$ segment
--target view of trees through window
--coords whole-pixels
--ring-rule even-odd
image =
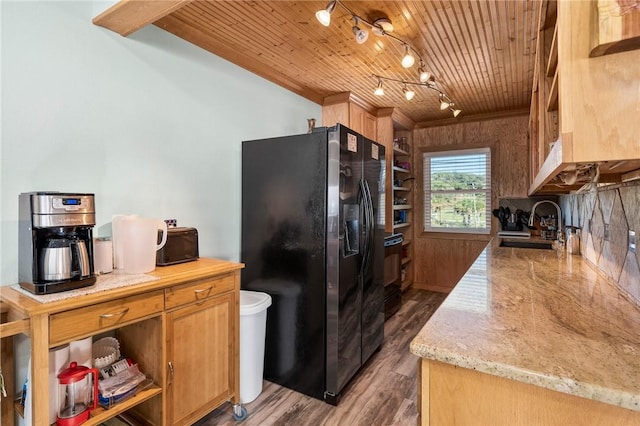
[[[467,173],[440,172],[432,175],[432,192],[431,196],[432,226],[469,228],[483,228],[486,220],[485,213],[486,205],[484,192],[467,193],[466,190],[484,190],[485,182],[485,177]],[[466,191],[463,193],[454,193],[450,190],[459,191]]]
[[[490,184],[487,174],[490,167],[489,152],[478,152],[477,150],[467,154],[462,153],[454,155],[432,154],[425,154],[425,230],[435,230],[443,228],[482,232],[489,226],[487,202],[489,202]]]

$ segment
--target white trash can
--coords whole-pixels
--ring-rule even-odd
[[[271,296],[265,293],[241,290],[240,295],[240,384],[240,402],[243,404],[251,402],[262,392],[263,378],[266,321],[267,309],[272,303]]]

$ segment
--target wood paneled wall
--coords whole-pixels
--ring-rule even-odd
[[[463,123],[437,127],[421,128],[413,130],[413,160],[416,179],[416,184],[414,194],[415,216],[414,237],[414,288],[438,291],[450,291],[483,249],[490,236],[469,235],[423,232],[421,223],[424,213],[422,153],[428,152],[487,147],[491,148],[492,172],[492,208],[497,208],[499,198],[522,198],[527,197],[529,177],[529,156],[528,115],[521,115],[490,120]],[[500,229],[495,218],[492,223],[492,236]]]

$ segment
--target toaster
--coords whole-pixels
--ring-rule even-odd
[[[195,228],[184,227],[168,228],[166,244],[161,249],[156,252],[156,266],[164,266],[186,262],[197,260],[199,256],[198,241],[198,233]],[[158,232],[158,243],[161,241],[162,231]]]

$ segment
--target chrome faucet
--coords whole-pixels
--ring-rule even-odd
[[[564,241],[563,225],[562,214],[560,206],[556,203],[550,200],[543,200],[537,202],[533,205],[529,219],[528,225],[531,227],[534,225],[535,211],[538,206],[543,203],[549,203],[555,206],[557,211],[558,218],[557,219],[557,240]]]

